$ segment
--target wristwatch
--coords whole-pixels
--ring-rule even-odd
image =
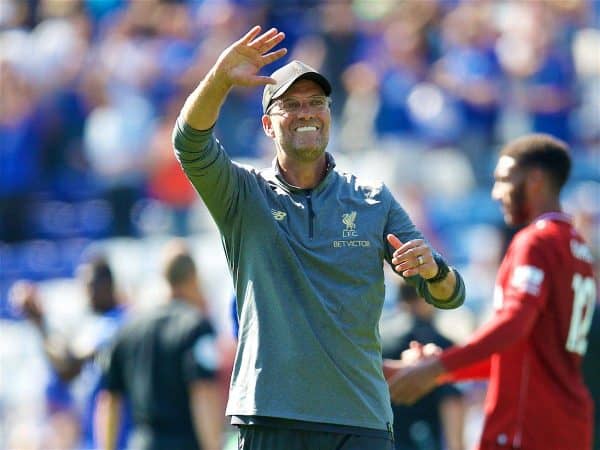
[[[434,259],[438,267],[437,273],[432,277],[424,280],[428,283],[434,283],[439,282],[445,279],[448,274],[450,270],[449,267],[443,259],[438,255],[434,255]]]

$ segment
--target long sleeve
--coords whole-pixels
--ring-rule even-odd
[[[418,278],[416,287],[421,296],[429,303],[440,309],[453,309],[457,308],[463,304],[465,299],[466,291],[464,282],[460,274],[453,268],[456,279],[456,285],[452,295],[449,299],[443,301],[435,298],[429,291],[426,281],[420,277],[416,277]]]
[[[177,121],[173,133],[173,142],[175,154],[185,173],[203,200],[217,223],[220,227],[233,212],[239,203],[241,191],[240,187],[241,181],[240,175],[245,172],[232,162],[214,135],[212,129],[204,130],[196,130],[190,126],[180,117]]]
[[[491,362],[491,358],[487,358],[474,364],[459,368],[451,372],[445,374],[440,377],[438,381],[445,383],[449,382],[450,383],[469,380],[486,379],[490,377]]]
[[[524,302],[513,302],[499,312],[489,323],[485,325],[472,337],[468,343],[462,346],[455,346],[443,352],[441,356],[441,361],[447,371],[452,372],[488,358],[493,354],[501,352],[529,334],[538,315],[538,310],[534,305]]]

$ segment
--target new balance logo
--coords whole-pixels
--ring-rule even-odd
[[[271,209],[272,214],[275,220],[279,221],[284,220],[287,214],[283,211]]]

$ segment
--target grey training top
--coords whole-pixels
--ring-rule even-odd
[[[320,184],[312,190],[297,189],[285,183],[274,162],[273,168],[260,171],[231,161],[211,130],[201,131],[192,129],[180,117],[175,128],[173,138],[176,154],[185,172],[201,196],[219,229],[237,295],[239,322],[239,343],[234,366],[226,415],[262,416],[387,430],[392,419],[388,387],[383,376],[380,338],[378,328],[384,297],[383,259],[390,261],[393,250],[384,237],[393,232],[402,242],[423,237],[385,186],[366,184],[353,175],[339,172],[328,154],[328,173]],[[412,279],[428,301],[441,308],[455,308],[464,301],[464,285],[457,273],[458,287],[450,302],[438,303],[429,294],[421,277]]]

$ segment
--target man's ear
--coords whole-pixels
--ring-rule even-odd
[[[546,182],[547,177],[545,172],[540,168],[535,167],[530,170],[529,175],[536,184],[542,184]]]
[[[527,171],[526,178],[527,189],[531,191],[535,195],[537,195],[545,189],[547,181],[545,172],[539,168],[535,167]]]
[[[262,121],[263,129],[264,133],[269,137],[274,138],[275,136],[272,124],[271,118],[270,116],[265,114],[264,116],[263,114],[261,121]]]

